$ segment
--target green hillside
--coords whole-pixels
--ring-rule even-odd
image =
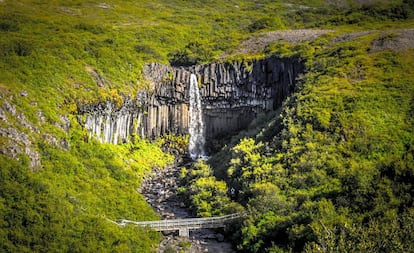
[[[234,187],[237,191],[235,199],[250,213],[241,225],[233,228],[234,244],[242,252],[281,252],[285,251],[330,252],[414,252],[414,211],[413,206],[414,156],[414,4],[410,0],[332,1],[198,1],[171,0],[142,1],[110,0],[103,2],[92,0],[86,1],[0,0],[0,252],[154,252],[160,239],[159,233],[138,228],[115,226],[111,221],[124,218],[135,220],[159,219],[137,190],[142,177],[154,167],[162,167],[172,163],[174,157],[162,151],[163,140],[149,142],[134,136],[134,142],[120,145],[102,144],[90,139],[77,114],[79,106],[112,100],[119,105],[148,85],[140,73],[145,63],[156,62],[180,65],[261,58],[276,55],[282,57],[295,55],[306,62],[307,72],[300,77],[295,93],[287,99],[280,110],[264,116],[248,129],[236,136],[206,164],[197,164],[194,169],[209,171],[187,181],[189,200],[200,215],[211,215],[211,208],[207,204],[227,202],[226,188]],[[285,38],[266,45],[264,51],[240,51],[240,43],[250,38],[260,38],[266,32],[294,29],[325,29],[331,31],[313,41],[295,42]],[[197,194],[207,189],[218,190],[208,200]],[[232,210],[240,206],[221,205]],[[215,209],[216,214],[230,211]]]
[[[213,168],[217,168],[217,175],[225,180],[238,191],[238,199],[250,212],[249,217],[241,227],[234,241],[239,241],[238,248],[251,252],[257,252],[286,250],[314,252],[375,252],[379,251],[402,252],[413,252],[413,178],[413,140],[414,51],[410,50],[387,50],[375,52],[373,45],[378,41],[390,39],[393,35],[389,33],[375,33],[334,43],[321,40],[317,43],[318,51],[311,45],[298,54],[305,54],[313,60],[309,62],[309,73],[302,76],[299,90],[284,103],[282,110],[273,115],[271,120],[233,138],[233,145],[227,146],[211,161]]]

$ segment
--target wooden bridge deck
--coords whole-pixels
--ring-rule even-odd
[[[173,231],[178,230],[181,236],[188,236],[188,232],[189,230],[205,228],[217,228],[224,227],[230,221],[240,218],[244,214],[237,213],[218,217],[200,218],[174,219],[170,220],[148,221],[140,221],[140,222],[128,220],[122,220],[115,223],[122,226],[124,226],[128,224],[141,226],[145,227],[149,227],[157,231]]]

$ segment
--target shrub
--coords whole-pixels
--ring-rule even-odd
[[[11,20],[0,20],[0,31],[13,32],[19,31],[20,29],[19,25],[15,22]]]
[[[253,32],[265,29],[267,28],[280,29],[284,28],[284,24],[283,23],[279,17],[266,17],[255,20],[248,26],[248,30],[249,32]]]
[[[169,61],[172,66],[189,66],[206,62],[211,61],[213,57],[213,50],[211,45],[201,42],[195,41],[187,44],[184,48],[180,49],[168,54]]]
[[[155,49],[148,45],[142,44],[137,44],[139,45],[135,45],[134,48],[136,52],[141,54],[151,56],[148,58],[152,58],[151,57],[155,59],[161,59],[162,57]]]
[[[102,27],[94,25],[84,23],[80,23],[76,25],[75,24],[75,29],[81,30],[93,33],[94,34],[100,34],[104,33],[104,29]]]
[[[192,57],[190,51],[184,48],[185,49],[180,49],[172,53],[168,54],[169,61],[172,66],[189,66],[194,65],[198,62],[198,58]]]
[[[15,55],[24,57],[30,55],[33,49],[33,44],[25,40],[19,39],[13,39],[15,40],[6,41],[0,44],[0,50],[2,55],[5,56],[10,56]]]

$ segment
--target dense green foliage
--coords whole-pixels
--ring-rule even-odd
[[[125,218],[137,220],[158,218],[137,191],[142,176],[153,167],[162,167],[172,161],[172,157],[163,153],[159,147],[182,154],[188,137],[166,136],[156,144],[135,138],[134,143],[117,145],[101,144],[89,139],[79,122],[85,120],[77,116],[78,106],[111,100],[121,105],[124,100],[149,84],[141,76],[143,64],[155,61],[177,65],[188,65],[220,60],[223,53],[232,54],[242,40],[268,31],[297,28],[328,28],[337,31],[312,43],[306,42],[300,44],[274,43],[256,55],[237,55],[233,58],[252,58],[272,55],[287,56],[295,55],[306,60],[308,73],[302,77],[296,93],[286,101],[281,110],[260,119],[254,129],[239,134],[207,164],[200,162],[182,173],[188,188],[180,188],[196,214],[206,216],[235,212],[242,209],[235,199],[251,213],[234,234],[239,249],[248,252],[277,252],[282,250],[339,252],[362,251],[413,251],[413,186],[414,52],[410,49],[383,50],[374,47],[395,40],[396,34],[378,32],[334,42],[332,37],[349,32],[406,28],[413,28],[414,6],[411,0],[369,1],[352,0],[326,1],[239,1],[125,0],[90,1],[2,0],[0,8],[0,252],[152,252],[159,239],[159,234],[135,227],[119,227],[110,221]],[[29,150],[40,154],[41,167],[30,169]],[[63,115],[70,115],[70,130],[65,130]],[[231,200],[228,190],[232,186],[237,194]],[[10,143],[10,136],[24,141]]]
[[[178,194],[184,194],[185,198],[189,200],[188,206],[194,209],[193,211],[196,215],[204,217],[220,216],[244,211],[243,207],[237,203],[232,201],[230,192],[225,182],[217,180],[213,175],[213,172],[210,166],[200,159],[194,163],[190,169],[184,168],[181,169],[180,177],[182,181],[183,186],[178,189]]]
[[[45,146],[41,149],[43,169],[35,173],[28,169],[27,160],[22,156],[23,163],[1,156],[0,210],[1,216],[0,230],[1,236],[0,251],[9,252],[148,252],[154,251],[160,234],[140,228],[129,226],[124,228],[116,225],[112,222],[120,219],[145,220],[158,218],[141,195],[137,194],[136,190],[145,172],[149,172],[152,167],[164,167],[167,162],[171,162],[171,158],[163,153],[158,147],[143,140],[138,141],[134,144],[114,145],[104,145],[93,142],[87,143],[80,141],[73,140],[69,150]]]
[[[282,112],[274,119],[257,130],[257,134],[242,139],[232,147],[227,147],[211,162],[218,170],[216,174],[226,179],[229,185],[237,189],[239,201],[249,208],[251,215],[244,223],[238,236],[239,248],[251,252],[287,250],[301,251],[305,247],[310,252],[351,252],[355,251],[374,252],[381,251],[412,252],[414,173],[413,147],[414,141],[413,121],[414,73],[414,53],[411,49],[400,52],[390,50],[371,52],[375,41],[392,38],[384,35],[372,34],[333,44],[326,38],[304,47],[293,47],[289,54],[299,53],[308,58],[308,73],[301,78],[298,91],[285,102]],[[228,161],[223,166],[223,159]]]

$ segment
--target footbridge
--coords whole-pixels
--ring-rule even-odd
[[[123,226],[129,224],[146,227],[149,227],[157,231],[179,231],[179,235],[188,237],[190,230],[206,228],[216,228],[225,227],[230,221],[241,218],[245,214],[241,213],[236,213],[228,215],[216,217],[202,218],[171,219],[170,220],[148,221],[140,221],[140,222],[128,220],[122,220],[114,223]]]

